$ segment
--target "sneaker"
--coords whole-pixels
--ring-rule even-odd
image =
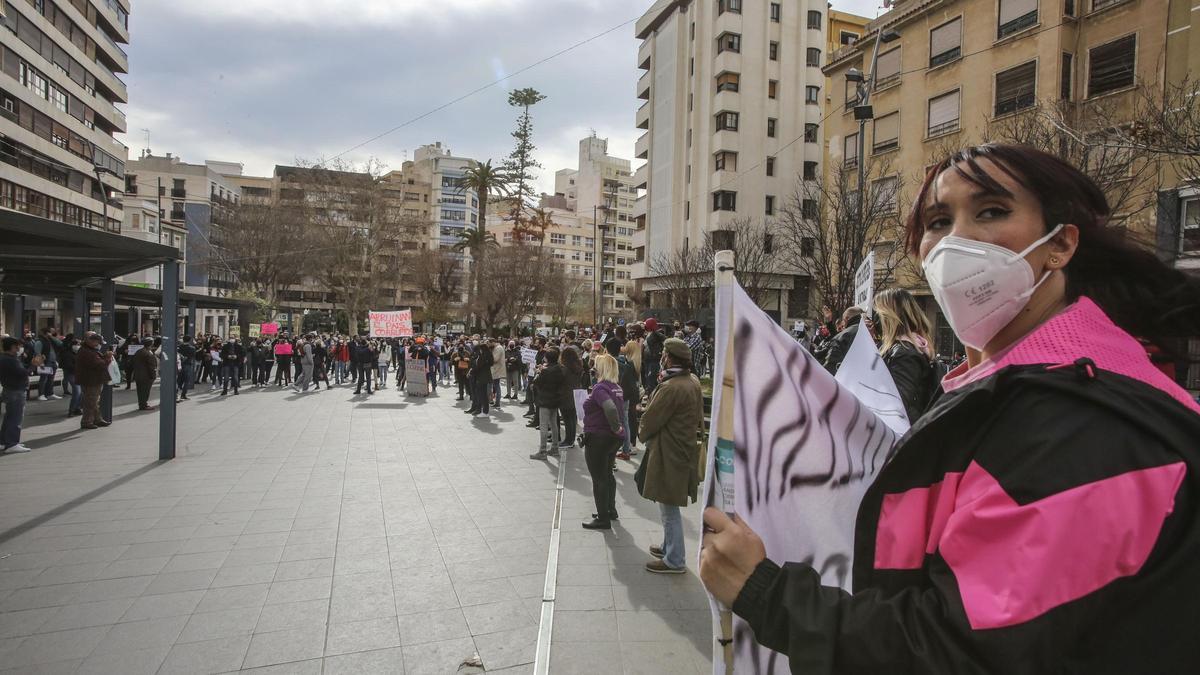
[[[668,565],[660,559],[645,563],[645,568],[648,572],[660,574],[683,574],[687,572],[686,567],[675,568]]]
[[[38,402],[39,401],[46,401],[50,400],[47,396],[43,395],[41,395],[37,397]]]
[[[629,461],[631,458],[631,454],[620,452],[616,454],[617,459]]]
[[[475,418],[486,418],[490,416],[486,413],[481,413],[478,413],[473,416]]]
[[[655,545],[650,545],[649,550],[650,554],[656,558],[661,559],[665,556],[665,552],[663,548],[659,546]]]
[[[635,456],[636,456],[640,453],[636,447],[631,447],[629,454],[630,457]]]
[[[62,397],[58,395],[54,394],[52,394],[48,397],[52,400],[60,400]]]
[[[553,448],[555,449],[548,450],[546,454],[551,457],[559,457],[560,453],[558,448]]]
[[[107,427],[111,425],[111,421],[100,420],[96,420],[95,424],[100,427]]]
[[[19,443],[15,445],[10,446],[3,451],[6,454],[13,454],[26,453],[31,452],[31,449]]]
[[[544,460],[548,457],[548,453],[544,451],[540,451],[530,455],[529,458],[535,460]]]

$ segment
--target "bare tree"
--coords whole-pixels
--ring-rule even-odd
[[[457,309],[461,308],[461,294],[464,278],[459,257],[440,249],[429,251],[422,251],[417,255],[410,258],[410,269],[416,283],[418,293],[423,303],[423,320],[431,322],[436,326],[454,317]]]
[[[480,274],[484,275],[483,291],[477,300],[477,310],[485,327],[495,330],[504,324],[514,328],[522,317],[530,314],[545,301],[548,285],[560,264],[550,256],[550,251],[539,246],[506,246],[494,251],[486,259]]]
[[[853,305],[854,273],[869,253],[875,253],[876,285],[883,286],[894,284],[899,271],[908,261],[902,245],[900,198],[905,178],[897,174],[888,155],[868,160],[865,185],[862,191],[863,207],[859,218],[857,173],[854,166],[829,167],[824,182],[797,178],[796,188],[782,206],[776,227],[783,240],[778,256],[788,268],[799,270],[808,275],[822,303],[838,310]]]
[[[303,277],[304,264],[312,253],[313,245],[308,228],[308,216],[303,204],[284,205],[277,202],[264,204],[243,202],[234,208],[222,228],[222,243],[227,252],[223,259],[237,279],[240,291],[251,297],[260,299],[264,309],[277,309],[281,290],[300,283]]]
[[[566,266],[556,262],[548,274],[546,282],[545,304],[553,323],[560,325],[569,320],[578,316],[589,307],[594,288],[588,277],[569,273]]]
[[[699,247],[681,247],[655,256],[648,261],[647,270],[654,281],[644,289],[648,294],[647,303],[656,309],[670,308],[681,315],[694,316],[702,309],[711,306],[714,282],[712,251],[706,245]]]
[[[320,163],[289,171],[285,177],[290,195],[307,205],[312,236],[316,244],[310,267],[314,275],[346,313],[351,327],[357,327],[369,309],[395,308],[405,241],[422,241],[428,231],[428,222],[419,218],[403,215],[382,176],[383,165],[373,159],[361,168],[344,162]]]
[[[735,252],[735,277],[750,298],[761,305],[772,290],[781,289],[780,278],[785,272],[784,260],[779,254],[778,246],[784,242],[771,221],[741,217],[731,221],[727,228],[704,233],[704,255],[707,261],[709,277],[712,277],[713,265],[712,260],[716,251],[728,249]]]

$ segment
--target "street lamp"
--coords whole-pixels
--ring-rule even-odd
[[[871,90],[873,87],[880,43],[889,43],[900,38],[899,32],[893,29],[888,29],[877,32],[870,64],[870,71],[868,75],[855,68],[849,69],[845,75],[846,81],[856,83],[857,99],[853,114],[858,123],[857,156],[858,191],[857,204],[857,220],[860,231],[864,228],[865,141],[865,128],[867,120],[873,119],[873,110],[869,103]]]
[[[593,225],[594,231],[593,248],[595,275],[594,279],[595,289],[593,296],[593,327],[599,330],[599,322],[603,299],[602,278],[603,266],[602,262],[603,252],[603,244],[600,234],[607,226],[607,219],[610,208],[607,204],[602,206],[593,205]],[[598,211],[603,211],[605,215],[605,223],[601,225],[598,219]]]

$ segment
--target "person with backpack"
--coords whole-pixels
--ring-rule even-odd
[[[892,376],[904,405],[909,423],[914,424],[927,408],[939,383],[940,364],[933,358],[932,329],[931,323],[912,294],[902,289],[887,289],[874,296],[874,306],[878,321],[874,323],[881,342],[879,351]]]

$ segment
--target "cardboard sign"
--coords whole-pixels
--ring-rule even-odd
[[[261,329],[262,324],[253,323],[249,325],[248,333],[248,337],[253,338],[258,338],[262,336]]]
[[[229,326],[228,336],[235,340],[241,340],[241,328],[239,325]]]
[[[401,310],[397,311],[369,311],[370,336],[375,337],[411,337],[413,334],[411,310]]]
[[[280,324],[277,322],[269,322],[261,324],[261,335],[277,335],[280,330]]]
[[[855,272],[855,306],[862,308],[866,312],[871,312],[873,304],[874,264],[874,254],[872,250],[866,257]]]
[[[426,361],[418,359],[405,359],[402,364],[405,369],[406,385],[406,393],[412,395],[429,396],[429,383],[426,377]]]
[[[527,374],[532,377],[535,372],[537,350],[530,348],[521,348],[521,354],[522,362],[526,364],[527,368]]]

